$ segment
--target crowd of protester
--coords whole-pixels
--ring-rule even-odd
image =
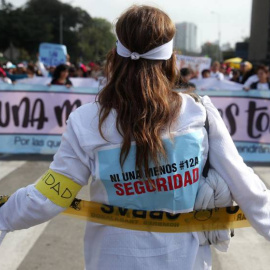
[[[96,80],[104,77],[103,64],[91,62],[87,64],[71,64],[67,58],[67,63],[56,66],[51,66],[45,67],[39,60],[35,63],[29,63],[23,62],[16,65],[12,64],[10,61],[5,63],[0,63],[0,82],[11,84],[21,79],[29,78],[33,78],[37,76],[51,77],[51,81],[50,85],[65,85],[68,87],[72,86],[72,82],[69,78],[92,78]],[[177,83],[177,88],[193,91],[196,89],[196,85],[189,80],[196,78],[208,79],[206,78],[215,78],[218,80],[227,80],[233,82],[238,83],[243,85],[243,90],[247,91],[251,89],[266,90],[270,89],[270,83],[269,68],[264,65],[257,65],[255,68],[250,62],[244,61],[239,64],[239,68],[232,68],[229,63],[221,63],[217,61],[214,61],[210,69],[204,69],[200,74],[190,68],[186,67],[180,69],[179,76]]]
[[[255,89],[260,90],[270,90],[270,78],[269,67],[265,65],[261,64],[254,67],[250,62],[244,61],[239,64],[239,68],[232,68],[229,63],[221,63],[217,61],[214,61],[210,69],[205,69],[199,74],[191,69],[186,67],[180,69],[179,79],[178,82],[178,86],[180,89],[195,90],[196,86],[189,80],[200,78],[204,79],[211,78],[215,78],[218,80],[227,80],[233,82],[238,83],[243,85],[242,89],[246,91]]]
[[[20,79],[33,78],[39,76],[47,77],[51,77],[51,85],[65,85],[68,87],[72,86],[71,78],[92,78],[96,80],[104,76],[103,67],[101,63],[90,62],[89,64],[80,64],[76,65],[72,64],[68,61],[64,64],[61,64],[57,66],[51,66],[45,67],[44,64],[39,61],[35,63],[29,63],[23,62],[15,65],[9,61],[5,63],[0,63],[0,83],[6,83],[10,84],[14,83],[19,82]]]

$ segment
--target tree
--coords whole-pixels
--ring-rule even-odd
[[[202,48],[202,50],[201,54],[205,56],[207,56],[213,59],[211,60],[213,61],[220,61],[220,58],[219,53],[221,53],[220,50],[219,46],[216,44],[208,42],[207,42],[203,44],[201,48]]]
[[[90,59],[93,61],[99,61],[103,60],[110,49],[115,45],[116,39],[115,35],[112,32],[112,26],[109,22],[104,19],[100,18],[94,18],[91,26],[82,30],[80,36],[80,44],[79,44],[82,54],[83,59]]]
[[[26,38],[23,38],[24,42],[24,47],[29,51],[37,51],[37,46],[42,42],[46,42],[59,43],[60,29],[60,16],[63,16],[63,42],[67,47],[69,53],[74,60],[79,56],[78,44],[79,42],[79,31],[85,27],[89,27],[91,25],[92,19],[87,12],[79,8],[73,8],[71,5],[62,3],[57,0],[46,0],[45,6],[43,0],[29,0],[26,4],[24,11],[24,20],[27,24],[24,30],[27,34]],[[31,45],[31,39],[35,41],[36,46]],[[31,32],[27,32],[27,28],[31,29]],[[35,28],[29,24],[34,23]]]
[[[67,46],[68,52],[73,62],[78,60],[82,56],[88,60],[99,61],[103,60],[107,52],[114,44],[115,38],[111,30],[111,24],[103,19],[92,19],[88,13],[80,8],[63,3],[58,0],[28,0],[24,6],[16,9],[4,0],[0,1],[0,51],[4,51],[12,43],[16,47],[23,51],[25,55],[29,55],[33,60],[38,50],[40,42],[60,43],[60,17],[63,17],[63,44]]]
[[[10,36],[12,35],[11,30],[11,18],[14,11],[14,8],[12,4],[8,3],[5,3],[7,2],[3,0],[1,1],[0,10],[0,50],[5,50],[9,45],[11,41]]]

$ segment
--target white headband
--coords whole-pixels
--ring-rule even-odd
[[[137,60],[141,58],[153,60],[167,60],[171,58],[173,51],[173,38],[172,40],[147,52],[143,54],[140,54],[136,52],[130,52],[120,41],[119,39],[117,42],[117,51],[118,55],[123,56],[121,57],[129,58],[129,57],[133,60]]]

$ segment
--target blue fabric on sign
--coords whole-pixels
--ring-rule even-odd
[[[169,138],[163,139],[164,144],[168,154],[168,160],[160,163],[161,169],[159,174],[152,161],[149,166],[152,185],[147,180],[141,180],[135,169],[136,144],[132,144],[130,151],[122,170],[119,162],[120,150],[120,146],[114,147],[103,147],[97,151],[97,162],[98,174],[97,179],[101,180],[107,192],[109,204],[127,208],[145,210],[162,210],[172,212],[185,212],[193,209],[194,204],[198,188],[199,180],[202,170],[202,156],[203,150],[202,143],[203,135],[202,131],[194,131],[194,132],[182,135],[175,136],[173,142]]]

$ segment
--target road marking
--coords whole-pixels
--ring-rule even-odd
[[[17,269],[29,252],[46,228],[50,221],[35,226],[28,229],[20,230],[8,233],[5,237],[0,247],[0,269],[11,270],[17,270]],[[4,171],[5,173],[9,170],[7,168],[9,167],[10,172],[14,171],[16,168],[11,169],[12,165],[6,167]],[[17,163],[17,169],[21,166],[26,162]],[[2,170],[1,171],[0,181],[3,177]],[[1,166],[3,162],[1,160],[0,164]],[[34,182],[36,183],[39,179]],[[15,161],[14,164],[15,167]]]
[[[20,167],[26,163],[26,161],[0,161],[0,181],[6,176]]]
[[[270,251],[270,243],[265,238],[260,235],[252,228],[243,228],[235,230],[235,237],[232,238],[228,252],[221,252],[215,249],[212,249],[213,261],[212,269],[226,270],[230,269],[239,270],[258,270],[269,269],[270,261],[269,253]]]
[[[40,236],[44,231],[49,223],[47,222],[42,224],[32,227],[28,229],[11,232],[7,234],[2,243],[0,247],[0,269],[11,270],[16,270],[20,265]]]
[[[267,167],[263,167],[255,166],[257,167],[253,167],[254,172],[261,178],[269,190],[270,186],[270,181],[269,176],[270,170],[268,166]]]

